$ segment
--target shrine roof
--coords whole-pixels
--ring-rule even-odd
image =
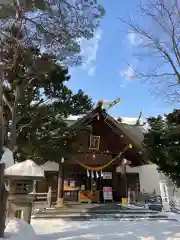
[[[5,176],[9,178],[11,178],[16,177],[20,179],[25,177],[30,179],[30,178],[35,180],[37,179],[44,178],[44,171],[37,165],[31,160],[27,160],[22,162],[21,162],[13,165],[8,168],[5,169]]]
[[[119,122],[117,120],[118,118],[113,117],[110,115],[103,109],[99,107],[97,107],[90,112],[85,115],[75,116],[69,116],[69,118],[67,118],[67,122],[69,123],[69,126],[76,126],[79,124],[86,124],[90,121],[89,120],[94,118],[98,113],[101,114],[105,115],[106,119],[112,124],[113,129],[116,129],[116,133],[119,134],[123,133],[124,135],[128,136],[131,141],[139,148],[142,148],[142,142],[144,137],[144,133],[147,131],[148,127],[146,123],[144,125],[143,123],[145,122],[141,121],[139,122],[143,124],[141,125],[135,125],[138,118],[135,118],[121,117],[121,120],[123,121]]]
[[[123,122],[119,122],[114,118],[107,113],[106,112],[107,121],[108,119],[117,130],[117,134],[119,129],[119,135],[120,133],[121,132],[129,138],[132,142],[137,147],[141,149],[143,148],[142,143],[142,142],[144,138],[144,132],[147,130],[143,127],[145,126],[137,125],[128,124]]]

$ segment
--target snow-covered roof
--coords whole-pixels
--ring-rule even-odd
[[[129,117],[121,117],[122,123],[124,123],[132,125],[136,124],[136,122],[138,119],[139,118]],[[72,122],[76,121],[81,118],[85,116],[86,115],[79,115],[75,116],[71,115],[67,118],[67,121],[72,121]],[[116,120],[119,118],[117,117],[112,117]],[[143,123],[144,121],[140,120],[142,121],[139,121]]]
[[[44,163],[46,164],[40,165],[41,169],[43,169],[45,171],[58,171],[59,167],[58,163],[54,162],[53,162],[47,161],[49,162]]]
[[[125,129],[128,136],[130,134],[132,138],[138,140],[140,142],[142,142],[144,138],[144,132],[147,130],[143,128],[145,127],[143,126],[138,126],[138,125],[136,126],[128,124],[123,124],[123,129]]]
[[[146,132],[148,128],[146,121],[140,120],[140,124],[139,126],[135,125],[138,119],[139,118],[129,117],[121,117],[121,124],[120,122],[121,128],[122,128],[126,130],[126,133],[132,135],[132,137],[137,139],[139,142],[143,142],[144,132]],[[67,119],[67,123],[68,121],[69,125],[73,124],[73,123],[83,117],[85,116],[83,115],[79,115],[77,116],[69,116]],[[117,121],[118,117],[112,117],[113,119]]]
[[[120,117],[122,122],[123,123],[132,125],[136,124],[136,123],[138,119],[139,118],[129,117]],[[112,117],[116,120],[118,120],[119,117]]]
[[[18,176],[35,178],[39,178],[44,177],[44,170],[33,162],[32,160],[27,160],[22,162],[14,164],[14,165],[6,169],[5,170],[5,175],[8,176]]]

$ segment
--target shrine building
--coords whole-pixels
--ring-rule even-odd
[[[71,117],[67,119],[68,123],[72,128],[79,125],[92,128],[90,132],[86,131],[79,131],[78,136],[78,140],[76,141],[77,153],[65,160],[63,164],[64,166],[64,199],[68,201],[91,202],[103,202],[103,189],[111,189],[113,201],[117,201],[120,202],[122,198],[127,198],[129,189],[134,195],[136,200],[138,200],[143,189],[142,188],[140,178],[139,168],[147,163],[147,159],[142,144],[144,127],[136,124],[132,125],[117,120],[108,114],[106,110],[100,105],[99,105],[86,115],[81,117]],[[48,191],[48,186],[51,186],[53,191],[54,201],[56,201],[58,180],[58,164],[50,161],[41,166],[45,171],[46,179],[43,181],[38,183],[35,190],[42,193]]]

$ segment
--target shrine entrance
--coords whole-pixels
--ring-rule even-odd
[[[87,174],[84,174],[84,182],[82,182],[82,184],[80,188],[79,197],[79,201],[82,202],[95,202],[99,203],[100,202],[104,202],[104,198],[103,191],[104,187],[109,187],[112,189],[113,189],[113,185],[112,172],[101,172],[101,176],[100,174],[99,176],[97,172],[95,173],[87,171]],[[111,200],[110,198],[111,201],[113,201],[113,195]],[[107,177],[108,175],[108,179]]]

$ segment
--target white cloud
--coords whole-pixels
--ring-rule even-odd
[[[128,67],[123,70],[120,71],[120,75],[125,78],[123,78],[120,86],[121,88],[125,88],[130,81],[126,81],[129,80],[134,80],[137,76],[136,71],[134,69],[133,65],[137,65],[138,63],[138,62],[136,59],[133,64],[132,66],[132,64],[128,66]],[[130,44],[134,46],[132,47],[138,47],[138,45],[140,45],[143,41],[143,39],[137,34],[132,32],[127,34],[127,38]]]
[[[138,45],[142,43],[142,38],[137,35],[138,34],[131,32],[133,33],[129,33],[127,36],[128,40],[129,40],[130,44],[134,45]]]
[[[125,88],[127,85],[127,83],[123,81],[124,82],[120,84],[120,88]]]
[[[102,30],[101,29],[97,29],[94,35],[90,40],[82,39],[80,41],[81,49],[81,53],[83,57],[83,63],[82,67],[87,71],[90,76],[94,76],[96,68],[96,59],[99,46],[102,34]]]
[[[136,77],[136,73],[132,66],[133,65],[130,65],[127,67],[128,68],[120,72],[120,75],[125,77],[129,80],[134,80]]]
[[[88,73],[88,75],[93,76],[95,75],[95,70],[96,70],[95,66],[91,66],[93,67],[89,68]]]

